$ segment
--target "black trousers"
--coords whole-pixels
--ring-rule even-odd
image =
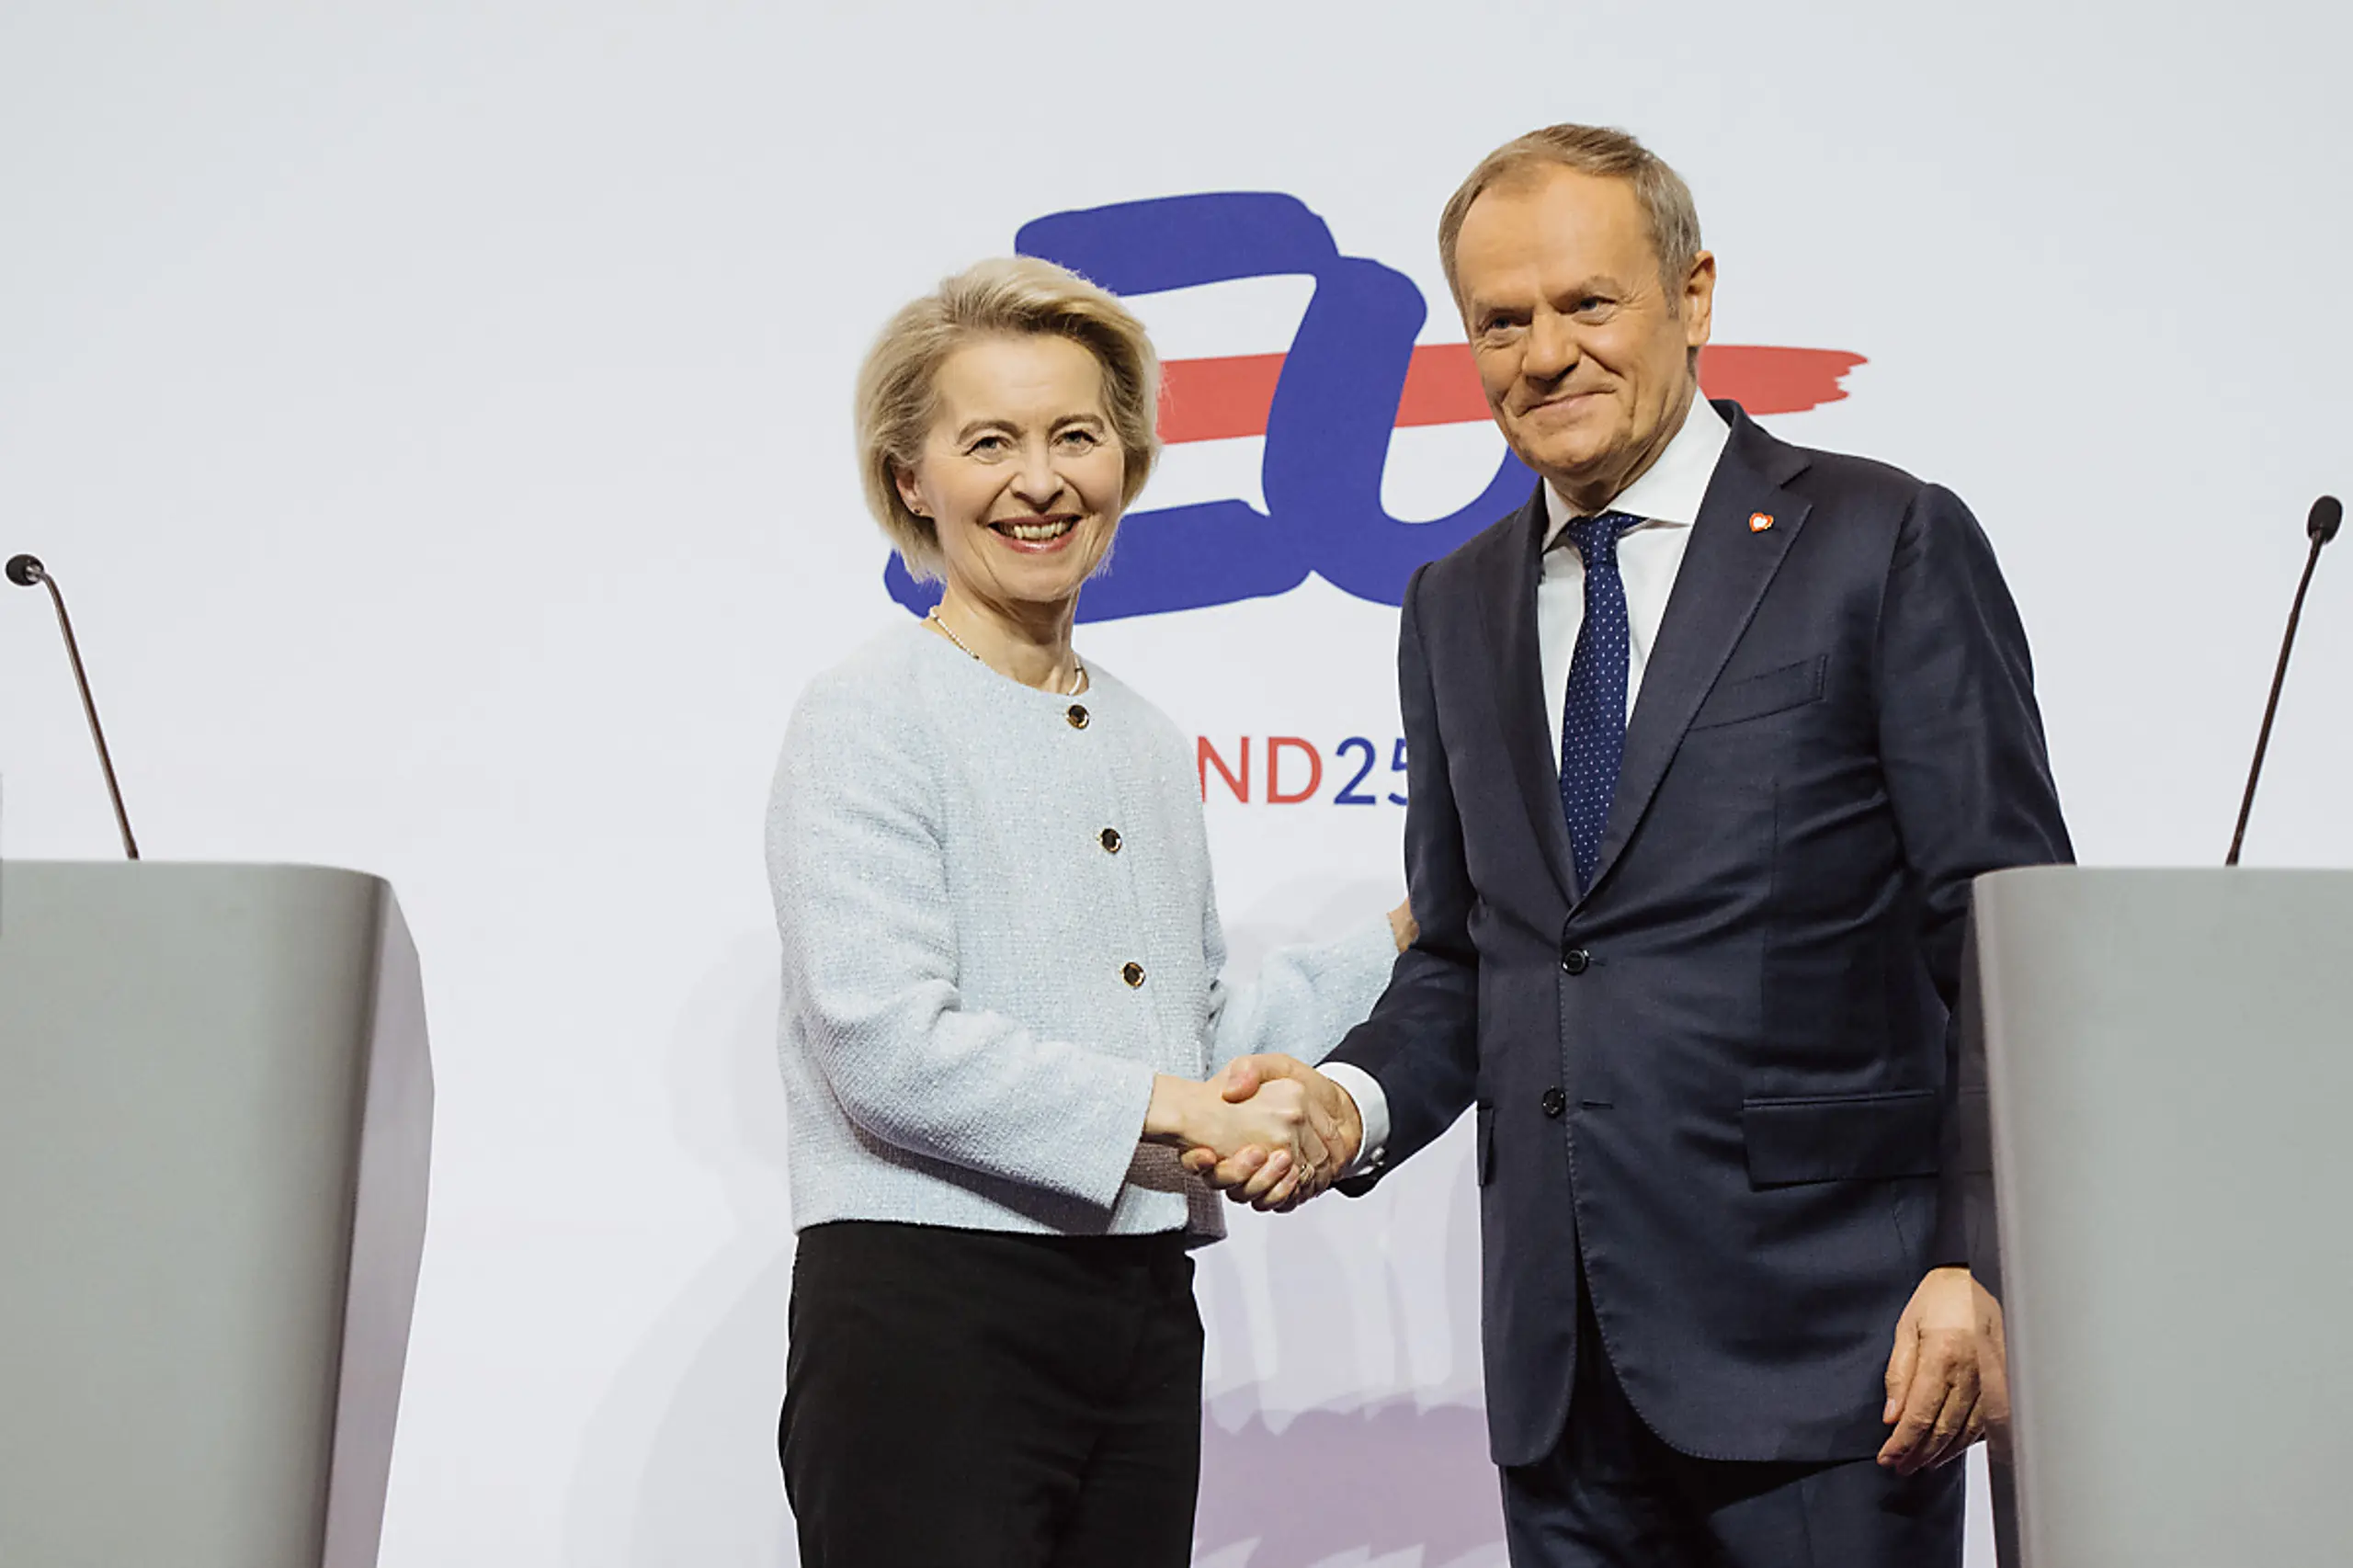
[[[1512,1568],[1961,1568],[1964,1527],[1964,1470],[1959,1461],[1907,1478],[1881,1469],[1872,1459],[1830,1463],[1766,1463],[1702,1460],[1680,1453],[1653,1433],[1624,1394],[1588,1307],[1580,1316],[1577,1370],[1568,1419],[1553,1452],[1533,1464],[1502,1471],[1506,1535]]]
[[[786,1392],[779,1442],[804,1568],[1185,1568],[1190,1558],[1199,1468],[1202,1331],[1192,1292],[1193,1265],[1179,1234],[1072,1239],[852,1221],[812,1227],[801,1233],[794,1272]]]

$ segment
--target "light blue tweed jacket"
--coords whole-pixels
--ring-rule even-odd
[[[789,1166],[796,1226],[855,1218],[998,1231],[1073,1234],[1223,1232],[1220,1200],[1179,1166],[1175,1151],[1138,1142],[1155,1073],[1203,1078],[1236,1055],[1276,1050],[1317,1062],[1371,1008],[1395,957],[1387,920],[1375,916],[1335,944],[1271,954],[1255,985],[1228,986],[1192,747],[1161,712],[1098,666],[1076,699],[1021,687],[913,622],[894,628],[811,684],[790,719],[767,819],[767,857],[783,949],[779,1054],[790,1114]]]

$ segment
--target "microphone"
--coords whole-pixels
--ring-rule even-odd
[[[2344,506],[2337,497],[2324,494],[2315,500],[2308,515],[2307,530],[2312,543],[2292,605],[2231,846],[2224,864],[2229,868],[2237,865],[2302,612],[2322,548],[2336,538],[2343,521]]]
[[[37,557],[21,553],[8,560],[4,572],[9,581],[22,587],[46,586],[56,613],[74,677],[103,772],[127,858],[135,862],[140,857],[65,603],[56,584]]]

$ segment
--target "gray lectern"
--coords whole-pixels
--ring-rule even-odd
[[[2012,1461],[1996,1492],[2015,1491],[2004,1556],[2025,1568],[2303,1568],[2353,1562],[2353,873],[2109,870],[2050,868],[1992,874],[1975,883],[1971,1025],[1989,1100],[1995,1227],[1973,1227],[1980,1274],[1993,1276],[2005,1306],[2013,1410]]]
[[[423,1231],[433,1096],[416,956],[388,886],[372,877],[323,869],[153,864],[85,865],[15,861],[0,865],[0,1563],[14,1568],[363,1568],[375,1562]]]

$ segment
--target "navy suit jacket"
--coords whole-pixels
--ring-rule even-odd
[[[1642,1417],[1675,1449],[1707,1458],[1815,1461],[1865,1457],[1884,1441],[1882,1375],[1901,1310],[1931,1267],[1966,1261],[1955,1128],[1955,1006],[1970,879],[1988,870],[2072,857],[2047,761],[2024,632],[1984,533],[1956,496],[1883,464],[1787,445],[1722,402],[1731,426],[1630,718],[1620,780],[1591,886],[1575,886],[1541,681],[1536,613],[1543,496],[1415,574],[1404,600],[1399,667],[1408,757],[1407,874],[1420,935],[1371,1017],[1334,1054],[1377,1077],[1390,1105],[1389,1170],[1474,1107],[1483,1234],[1485,1392],[1495,1461],[1532,1462],[1557,1441],[1574,1392],[1581,1258],[1608,1355]]]

